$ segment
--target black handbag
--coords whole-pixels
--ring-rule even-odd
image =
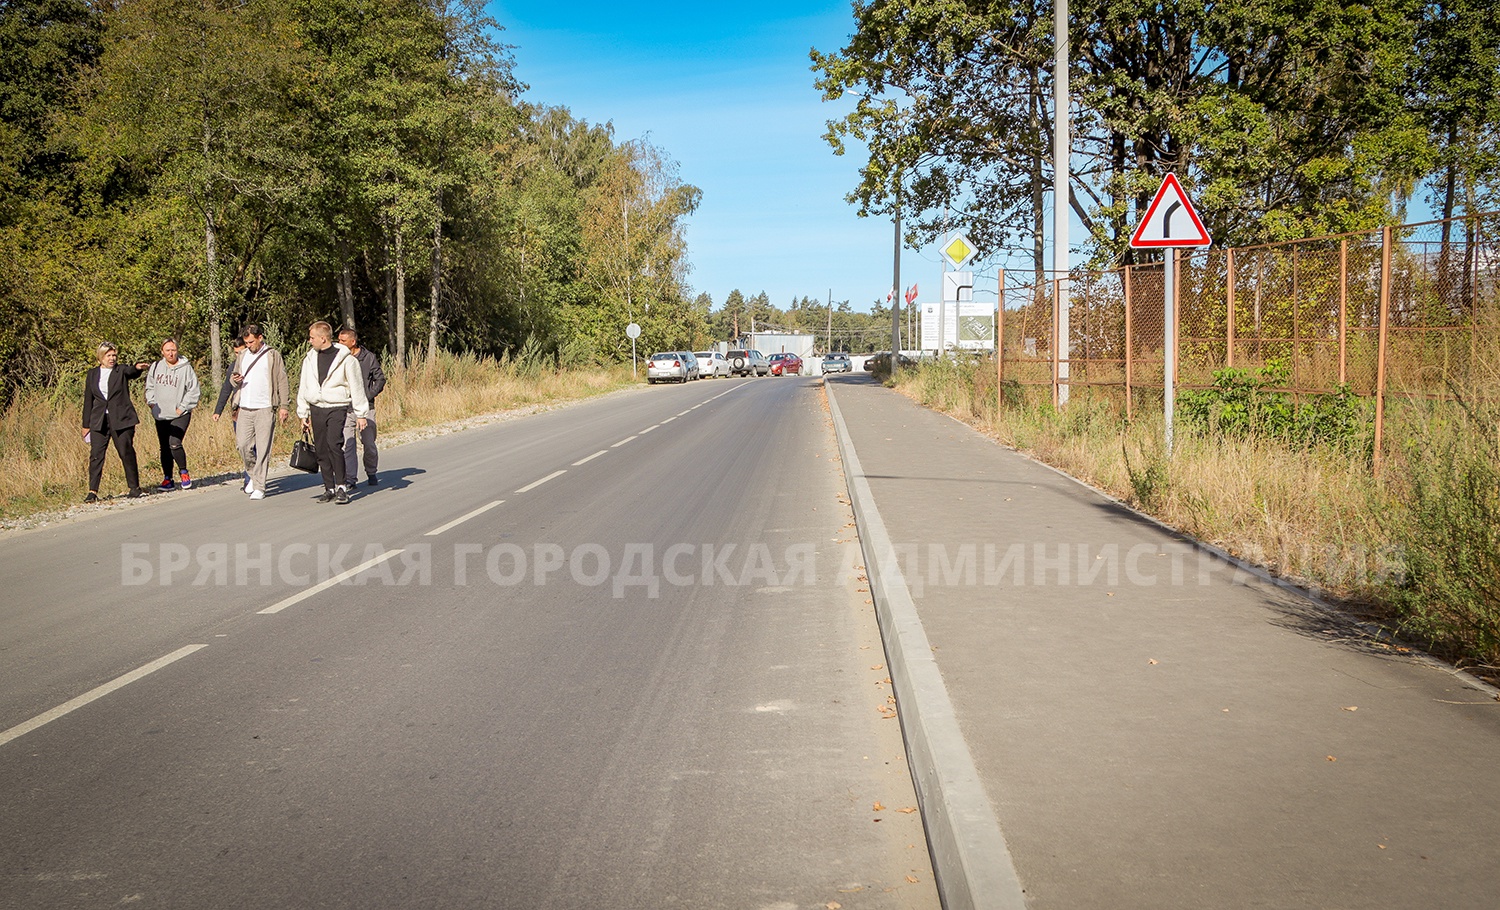
[[[291,468],[305,472],[312,473],[319,471],[319,463],[315,448],[308,438],[305,429],[302,438],[293,442],[289,462]]]

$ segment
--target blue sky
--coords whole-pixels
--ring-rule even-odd
[[[837,158],[822,138],[826,121],[845,113],[848,105],[824,103],[814,88],[808,50],[841,50],[854,27],[848,0],[775,1],[746,4],[552,2],[497,0],[487,8],[505,29],[502,39],[514,47],[517,77],[529,86],[527,101],[568,107],[576,116],[594,122],[613,121],[618,141],[645,138],[680,164],[681,179],[703,190],[702,204],[687,224],[692,289],[710,293],[717,308],[735,287],[748,295],[764,290],[780,308],[803,296],[847,300],[860,311],[889,290],[892,276],[892,224],[886,219],[861,219],[843,198],[857,182],[858,152]],[[940,285],[940,260],[935,250],[907,251],[902,260],[902,284],[920,283],[925,298]]]

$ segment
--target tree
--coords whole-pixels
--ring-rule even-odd
[[[624,324],[632,320],[642,325],[645,345],[669,348],[689,345],[698,327],[691,320],[685,296],[686,267],[682,220],[696,209],[702,191],[678,181],[675,164],[654,147],[640,140],[618,146],[604,163],[596,180],[583,194],[580,229],[585,264],[581,278],[593,294],[594,306],[613,311],[607,335],[596,340],[621,355]]]
[[[67,106],[79,74],[97,60],[102,29],[101,17],[84,0],[8,0],[0,9],[0,314],[0,401],[26,379],[48,382],[55,377],[51,353],[75,339],[50,330],[68,311],[67,295],[56,281],[76,259],[67,247],[77,233],[69,203],[76,196],[75,159],[67,145],[56,140],[50,124]]]
[[[1175,170],[1196,193],[1211,231],[1223,242],[1248,242],[1368,226],[1388,216],[1390,197],[1408,190],[1422,172],[1427,148],[1421,126],[1405,111],[1400,91],[1411,60],[1413,25],[1407,0],[1334,0],[1294,6],[1284,0],[1255,0],[1235,5],[1198,0],[1092,0],[1072,9],[1074,168],[1066,199],[1088,228],[1087,250],[1097,262],[1129,261],[1128,233],[1165,171]],[[870,155],[852,197],[868,215],[904,209],[909,240],[935,238],[950,205],[971,226],[969,234],[985,253],[1009,248],[1028,225],[1038,267],[1045,169],[1051,87],[1050,5],[969,0],[869,0],[855,5],[856,33],[839,53],[811,55],[825,99],[856,95],[854,111],[829,125],[828,140],[838,154],[852,138],[866,143]]]
[[[1500,29],[1490,4],[1466,0],[1445,0],[1424,4],[1417,32],[1418,66],[1412,71],[1409,92],[1415,112],[1425,121],[1435,147],[1436,165],[1428,182],[1442,219],[1439,271],[1444,278],[1440,285],[1455,315],[1470,298],[1473,243],[1465,244],[1465,262],[1453,263],[1451,220],[1460,208],[1470,215],[1486,211],[1492,203],[1493,181],[1500,168]]]
[[[847,47],[836,53],[811,52],[825,101],[856,95],[854,111],[830,123],[826,138],[837,154],[844,154],[851,139],[867,146],[870,155],[848,200],[860,206],[860,215],[903,213],[909,242],[934,240],[944,232],[951,209],[963,215],[971,240],[987,251],[1029,247],[1041,269],[1040,235],[1046,159],[1051,140],[1043,93],[1051,91],[1043,73],[1051,58],[1050,9],[1026,0],[990,4],[947,0],[876,0],[855,5],[856,31]]]
[[[174,199],[187,199],[201,227],[202,257],[197,283],[207,318],[213,376],[221,378],[221,309],[225,286],[240,287],[280,208],[292,204],[306,188],[310,174],[305,153],[305,120],[297,115],[295,106],[306,90],[296,37],[287,9],[277,0],[137,0],[117,6],[108,15],[100,62],[84,82],[76,135],[97,186],[121,179],[142,181],[157,202],[171,208]],[[231,275],[223,274],[224,252],[234,266]]]

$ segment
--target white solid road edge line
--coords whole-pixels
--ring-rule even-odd
[[[95,688],[29,720],[0,733],[0,745],[7,743],[156,671],[207,646],[205,643],[186,646]]]
[[[980,778],[896,555],[832,391],[827,395],[848,483],[898,706],[910,766],[919,797],[943,906],[949,910],[1025,910],[1025,895],[993,806]]]
[[[319,583],[258,612],[260,614],[275,614],[297,603],[359,574],[367,569],[386,561],[403,552],[402,548],[390,550],[362,564]]]
[[[593,454],[573,463],[572,466],[580,466],[590,461],[607,453],[608,450],[601,450]]]
[[[504,500],[497,500],[480,507],[428,532],[423,536],[437,536],[468,520],[478,516],[499,505],[503,504]]]
[[[566,473],[566,469],[562,469],[554,472],[527,485],[515,491],[517,494],[526,493],[553,479]]]

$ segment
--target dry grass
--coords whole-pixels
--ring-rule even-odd
[[[1470,420],[1453,404],[1389,411],[1388,438],[1404,442],[1390,446],[1381,479],[1374,477],[1365,459],[1333,448],[1292,449],[1276,439],[1188,434],[1179,427],[1172,458],[1164,456],[1162,415],[1146,414],[1127,424],[1112,403],[1078,395],[1062,413],[1053,409],[1046,389],[1007,388],[1007,405],[1001,408],[992,362],[970,365],[935,364],[901,374],[897,389],[920,403],[959,418],[1001,442],[1090,483],[1174,527],[1373,616],[1464,664],[1493,669],[1500,659],[1500,535],[1500,490],[1494,482],[1500,434],[1493,417]]]
[[[629,369],[552,370],[474,356],[442,354],[434,361],[421,360],[388,375],[388,383],[377,404],[382,436],[529,405],[555,403],[587,398],[631,385]],[[81,439],[81,377],[69,386],[25,391],[0,417],[0,518],[10,519],[75,504],[86,494],[89,448]],[[239,472],[242,467],[227,416],[215,423],[211,418],[214,399],[206,397],[197,410],[184,443],[195,479]],[[131,383],[138,413],[145,419],[134,437],[142,484],[149,487],[161,480],[157,441],[144,400],[140,380]],[[105,496],[123,494],[127,488],[119,460],[111,448],[100,493]],[[276,437],[273,460],[286,458],[293,434],[281,431]],[[296,363],[290,363],[292,389],[296,389]]]

